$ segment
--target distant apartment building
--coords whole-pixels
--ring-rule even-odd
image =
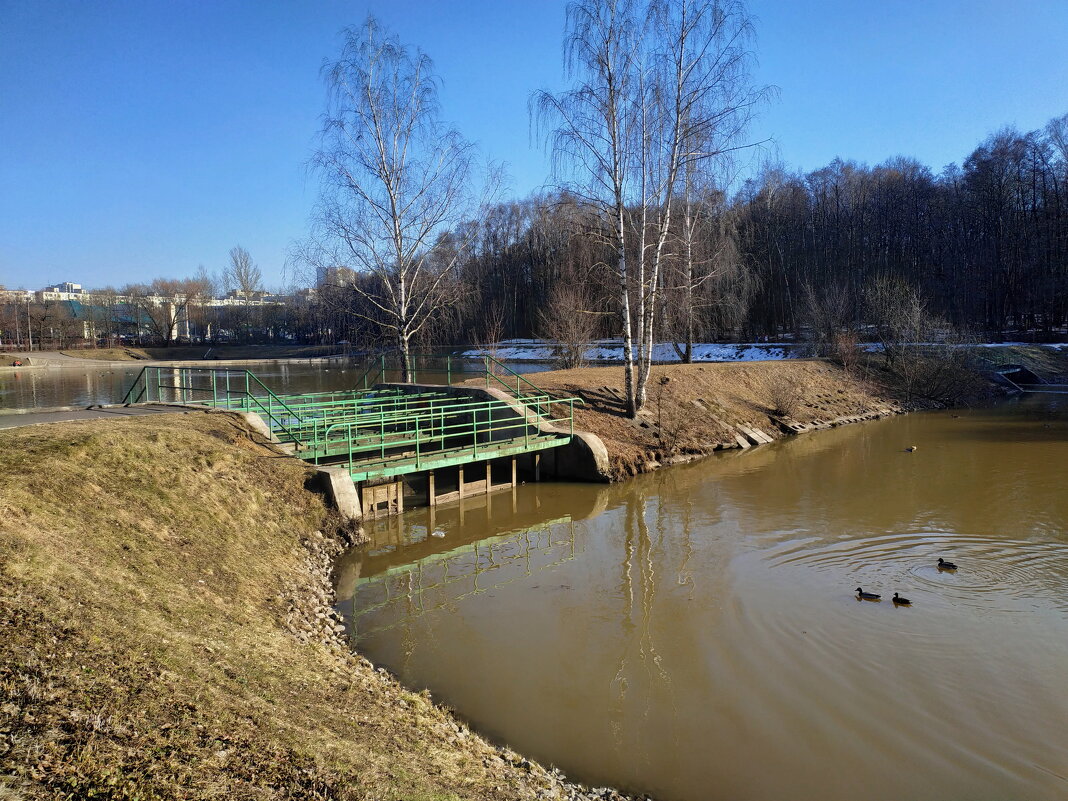
[[[0,304],[33,302],[35,299],[35,293],[28,290],[14,290],[0,289]]]
[[[82,300],[86,294],[80,284],[69,282],[64,282],[51,286],[47,287],[34,293],[40,302],[59,301]]]

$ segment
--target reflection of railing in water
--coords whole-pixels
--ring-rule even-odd
[[[568,518],[475,542],[447,552],[426,557],[407,565],[392,568],[380,574],[360,579],[357,583],[350,620],[358,637],[389,630],[429,612],[447,608],[466,598],[501,588],[544,569],[556,567],[574,559],[578,553],[574,521]],[[365,615],[383,610],[397,603],[408,603],[408,608],[399,619],[386,625],[361,631],[358,623]],[[470,589],[429,606],[424,606],[423,597],[428,591],[446,589],[468,579],[474,584]],[[523,567],[521,574],[480,587],[480,579],[488,574],[517,566]],[[382,587],[384,600],[370,604],[360,604],[359,597],[376,587]],[[542,564],[532,565],[532,558],[538,554],[549,557],[562,550],[563,555]],[[403,588],[400,594],[390,596],[390,587],[399,580]],[[442,568],[440,577],[427,576],[435,568]],[[555,537],[566,524],[566,535],[562,540]]]
[[[357,584],[381,577],[389,573],[403,572],[418,561],[437,561],[472,549],[476,542],[487,540],[486,536],[464,535],[464,511],[469,515],[478,515],[478,522],[493,526],[495,506],[486,503],[487,498],[492,503],[492,495],[463,499],[459,507],[452,507],[451,513],[436,513],[432,506],[423,511],[429,519],[419,523],[414,512],[405,518],[393,517],[368,521],[369,542],[360,549],[368,558],[397,553],[404,563],[367,573]],[[572,518],[568,515],[538,522],[532,525],[508,529],[494,537],[506,537],[513,534],[548,528],[569,523]],[[432,531],[439,530],[439,522],[450,532],[450,540],[442,542],[431,538]],[[430,543],[434,545],[434,553],[423,556],[406,555],[406,551],[418,549]],[[440,550],[441,546],[449,544],[457,536],[462,538],[459,544],[445,551]],[[513,495],[510,511],[515,512],[515,499]],[[475,506],[465,509],[463,503],[471,502]],[[506,495],[504,502],[507,515],[508,499]]]

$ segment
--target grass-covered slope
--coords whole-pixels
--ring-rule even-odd
[[[734,432],[723,426],[740,424],[759,429],[775,439],[785,436],[776,419],[785,416],[802,424],[817,425],[844,418],[859,417],[902,409],[906,405],[883,385],[823,360],[789,360],[777,361],[655,365],[651,371],[648,403],[636,422],[626,416],[624,373],[621,366],[594,367],[546,372],[529,376],[540,388],[579,396],[585,403],[575,407],[575,428],[597,434],[607,446],[613,477],[620,479],[662,464],[676,454],[700,455],[721,447],[736,447]]]
[[[237,798],[361,798],[386,799],[529,798],[560,786],[539,769],[521,768],[422,696],[409,693],[331,639],[325,576],[328,565],[328,515],[319,497],[303,489],[308,468],[253,441],[246,429],[228,414],[196,414],[39,426],[0,432],[0,798],[230,799]]]

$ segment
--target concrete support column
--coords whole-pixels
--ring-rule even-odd
[[[433,508],[436,504],[435,475],[433,470],[428,471],[428,506]]]

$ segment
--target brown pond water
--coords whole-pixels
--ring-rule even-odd
[[[1068,398],[1034,396],[986,410],[919,414],[838,429],[663,471],[612,487],[545,483],[436,511],[418,510],[373,527],[374,542],[338,564],[339,598],[359,650],[416,689],[428,688],[482,732],[587,783],[610,784],[663,799],[921,800],[1068,799]],[[884,595],[881,602],[859,602],[856,586]],[[955,574],[935,569],[940,555],[960,565]],[[914,606],[900,609],[887,600],[897,590]]]

